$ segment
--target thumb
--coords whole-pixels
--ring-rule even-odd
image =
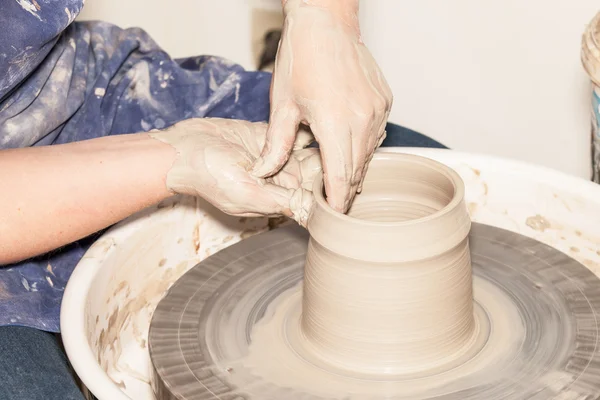
[[[282,215],[293,218],[301,225],[305,227],[313,204],[313,196],[311,191],[300,188],[285,188],[272,183],[263,181],[259,183],[259,190],[254,197],[257,206],[255,211],[261,214],[269,216]]]
[[[314,201],[313,195],[311,191],[300,188],[295,190],[290,201],[290,210],[292,214],[293,219],[297,222],[302,226],[306,228],[307,224],[311,211]]]
[[[294,146],[296,134],[299,124],[299,114],[298,109],[294,106],[277,107],[272,114],[266,134],[264,146],[261,155],[256,159],[251,172],[253,176],[260,178],[271,176],[279,171],[287,161]]]
[[[312,144],[315,140],[314,136],[308,126],[304,125],[300,125],[297,131],[293,148],[294,151],[303,149],[307,147]]]

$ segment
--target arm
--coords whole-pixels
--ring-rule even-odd
[[[113,224],[130,215],[171,195],[165,183],[167,173],[174,161],[176,153],[172,147],[151,138],[146,134],[136,134],[100,138],[62,145],[6,150],[0,152],[0,265],[16,262],[57,248],[87,236]]]
[[[302,0],[305,4],[324,8],[331,11],[345,20],[347,24],[353,26],[358,30],[358,18],[359,0]],[[287,13],[286,6],[289,0],[282,0],[282,6],[284,10],[284,13]]]

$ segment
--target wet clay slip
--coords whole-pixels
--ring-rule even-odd
[[[379,153],[374,156],[361,191],[346,216],[332,211],[324,197],[322,178],[314,181],[314,200],[306,230],[294,225],[252,237],[207,258],[178,280],[157,307],[150,327],[149,343],[158,399],[288,399],[292,400],[475,399],[510,399],[595,398],[600,392],[600,332],[596,316],[600,311],[599,280],[592,272],[565,254],[532,239],[491,226],[471,223],[464,200],[464,184],[454,171],[430,159],[403,154]]]
[[[432,160],[410,155],[380,154],[371,163],[362,191],[355,199],[347,216],[330,209],[323,194],[322,179],[314,182],[315,203],[308,225],[310,237],[305,268],[302,307],[302,331],[312,351],[328,363],[367,373],[412,373],[436,367],[467,351],[477,336],[473,305],[471,259],[469,254],[468,237],[471,223],[464,201],[464,186],[458,175],[450,169]]]

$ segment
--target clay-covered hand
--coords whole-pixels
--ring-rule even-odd
[[[167,175],[167,186],[171,192],[200,196],[224,212],[233,215],[250,217],[284,215],[293,218],[301,224],[305,226],[312,200],[311,184],[321,167],[317,149],[297,148],[279,173],[268,179],[256,178],[249,173],[250,167],[260,153],[265,140],[267,124],[225,119],[206,119],[184,120],[163,131],[154,131],[150,133],[152,137],[173,146],[177,153],[175,161]],[[298,147],[309,143],[309,138],[305,135],[299,138]]]
[[[306,124],[310,127],[320,147],[324,176],[324,182],[329,204],[338,211],[346,212],[356,192],[360,190],[367,166],[377,148],[385,138],[385,127],[392,102],[391,91],[381,71],[369,51],[361,41],[357,15],[358,9],[358,0],[284,0],[285,21],[276,60],[271,90],[271,110],[270,123],[265,146],[253,169],[253,175],[261,177],[270,176],[280,170],[290,156],[299,124]]]

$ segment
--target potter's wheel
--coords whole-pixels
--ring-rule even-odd
[[[302,269],[309,235],[299,227],[286,227],[253,237],[226,249],[200,263],[176,282],[156,309],[150,328],[149,345],[156,376],[156,390],[159,399],[406,399],[423,398],[448,399],[597,399],[600,395],[600,367],[598,317],[600,306],[600,280],[581,264],[555,249],[527,237],[487,225],[473,224],[470,236],[476,309],[480,323],[484,328],[473,348],[456,365],[427,374],[404,376],[354,376],[322,365],[302,348],[295,329],[300,311]]]

